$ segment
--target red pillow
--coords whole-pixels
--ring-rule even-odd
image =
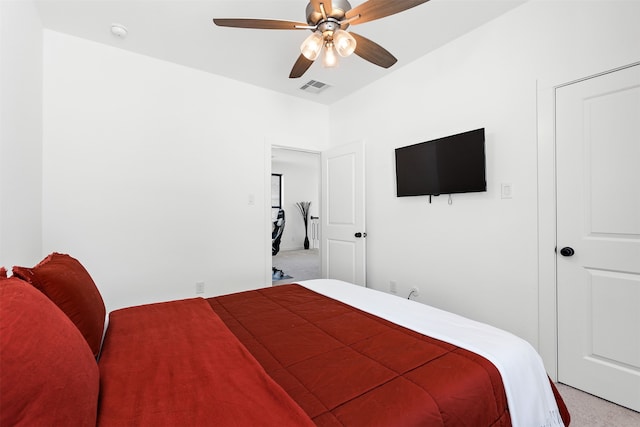
[[[7,278],[7,271],[5,267],[0,267],[0,278]]]
[[[99,387],[99,372],[97,364],[84,338],[66,315],[40,292],[18,278],[0,278],[0,395],[2,400],[0,406],[0,426],[51,426],[55,425],[92,426],[96,425]]]
[[[74,258],[66,254],[52,253],[33,268],[13,267],[13,275],[30,283],[45,294],[52,301],[67,315],[80,331],[85,338],[95,357],[99,354],[103,334],[106,312],[103,300],[93,280],[85,268]]]

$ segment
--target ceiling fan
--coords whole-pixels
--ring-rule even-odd
[[[330,67],[337,65],[338,55],[345,57],[353,53],[374,64],[387,69],[398,61],[394,56],[381,46],[374,42],[353,32],[346,31],[350,25],[356,25],[375,20],[401,12],[427,2],[429,0],[369,0],[353,8],[347,0],[311,0],[306,9],[307,23],[281,20],[243,18],[217,19],[212,19],[217,26],[259,29],[297,30],[311,30],[312,34],[305,39],[301,46],[301,53],[294,65],[289,76],[291,78],[299,78],[306,72],[324,49],[323,66]]]

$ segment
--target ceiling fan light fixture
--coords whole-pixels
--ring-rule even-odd
[[[345,57],[349,56],[355,51],[357,43],[354,37],[346,31],[339,29],[334,32],[333,37],[333,42],[337,51],[340,56]]]
[[[317,58],[323,47],[324,41],[322,33],[318,31],[314,31],[312,34],[305,39],[300,48],[301,52],[305,57],[311,61],[313,61]]]
[[[236,18],[213,18],[214,25],[225,27],[277,30],[312,30],[312,34],[306,38],[300,46],[301,53],[296,60],[289,75],[291,79],[299,78],[308,70],[324,49],[323,67],[334,67],[338,65],[338,55],[345,57],[355,53],[363,59],[375,65],[388,69],[397,62],[397,58],[381,46],[363,36],[345,31],[352,25],[362,24],[402,12],[427,2],[429,0],[360,0],[354,9],[348,0],[309,0],[306,10],[306,23],[286,20],[270,19]]]
[[[338,57],[336,54],[336,50],[334,46],[333,42],[327,42],[325,45],[325,53],[323,59],[323,67],[328,68],[332,68],[337,67],[338,63]]]

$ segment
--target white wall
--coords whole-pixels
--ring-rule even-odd
[[[44,34],[44,131],[43,150],[44,198],[43,202],[44,252],[65,251],[79,258],[95,278],[108,309],[151,301],[195,296],[195,282],[205,281],[205,296],[264,286],[270,266],[268,204],[269,144],[306,133],[305,117],[329,117],[326,107],[162,61],[47,30]],[[305,138],[308,148],[321,150],[328,142],[322,133]]]
[[[320,195],[320,154],[300,151],[274,149],[272,153],[276,156],[272,160],[272,172],[282,174],[283,190],[283,207],[286,217],[285,227],[281,243],[281,250],[293,250],[304,249],[304,223],[296,202],[311,201],[310,216],[318,216]],[[311,243],[311,221],[309,217],[308,230],[308,235]]]
[[[42,182],[42,27],[35,5],[31,2],[0,1],[0,264],[9,268],[13,265],[32,265],[40,260],[42,245],[41,210]]]
[[[534,0],[405,67],[331,107],[331,143],[338,144],[359,139],[366,140],[367,199],[367,270],[368,286],[388,292],[390,279],[398,282],[398,293],[406,297],[411,286],[419,286],[421,293],[418,300],[480,320],[511,331],[537,346],[539,338],[538,295],[537,141],[536,126],[537,80],[546,81],[564,76],[586,76],[640,60],[640,2],[592,1],[538,1]],[[395,198],[394,148],[473,129],[486,127],[487,176],[488,192],[454,195],[452,207],[442,195],[429,204],[426,198]],[[503,182],[513,184],[513,199],[500,199],[500,186]]]

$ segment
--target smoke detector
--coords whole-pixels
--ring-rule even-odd
[[[112,24],[111,27],[111,33],[115,36],[119,38],[124,38],[126,37],[128,33],[127,29],[123,25],[117,24]]]

